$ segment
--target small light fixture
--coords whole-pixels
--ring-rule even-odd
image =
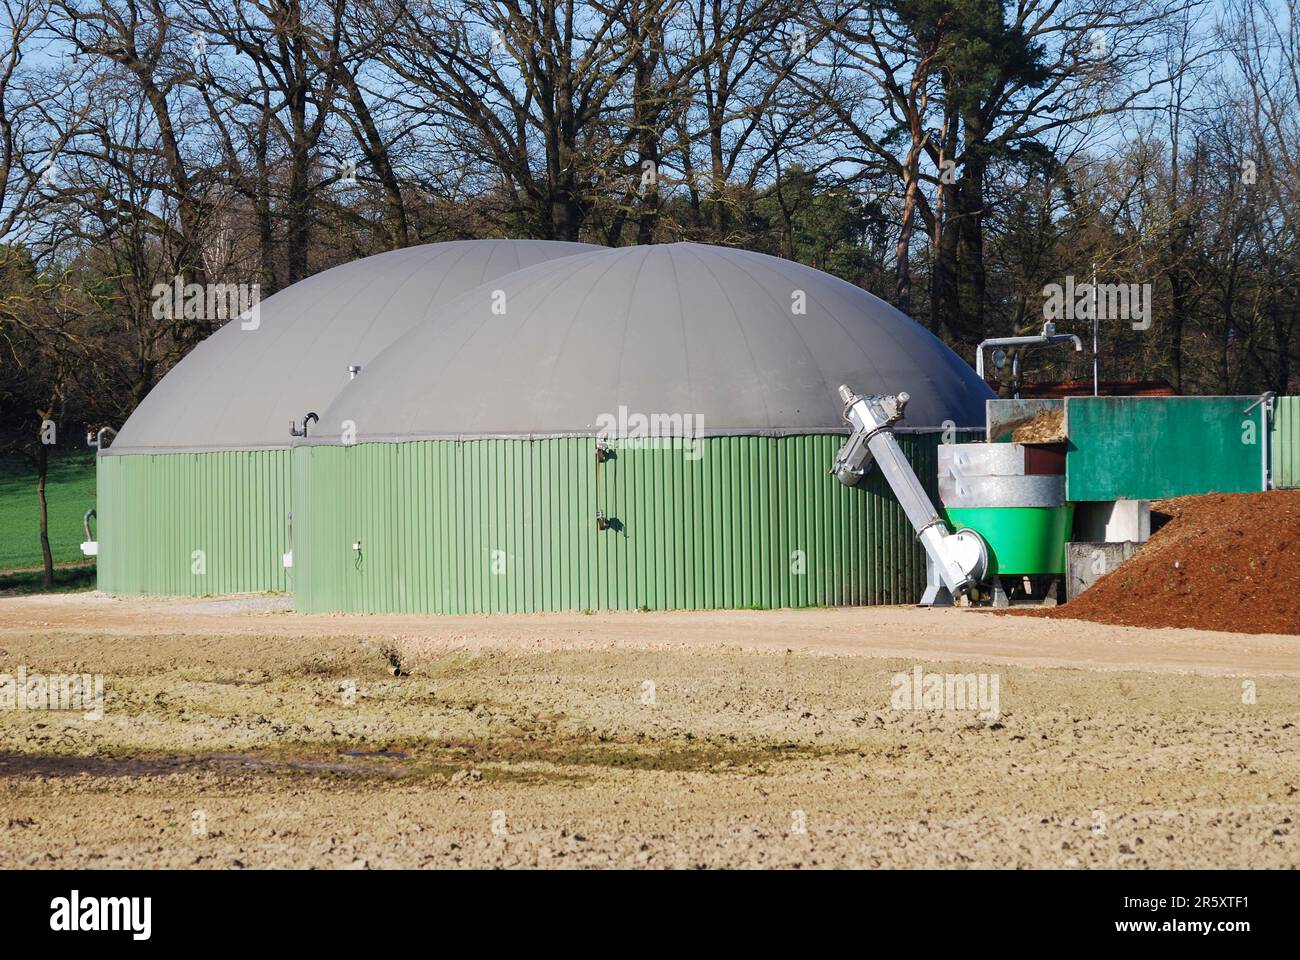
[[[319,422],[319,418],[317,414],[313,412],[308,412],[304,417],[301,429],[297,426],[296,422],[291,421],[290,430],[290,436],[307,438],[309,426],[313,423]]]

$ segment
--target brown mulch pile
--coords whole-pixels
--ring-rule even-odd
[[[1153,527],[1157,510],[1168,515],[1168,520],[1136,554],[1073,601],[1061,607],[1028,612],[1045,616],[1142,627],[1177,627],[1246,633],[1300,634],[1300,489],[1246,494],[1217,494],[1179,498],[1153,503]]]

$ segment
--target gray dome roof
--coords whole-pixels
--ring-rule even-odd
[[[288,447],[290,421],[301,421],[307,411],[321,412],[349,379],[349,365],[365,366],[378,353],[452,297],[504,275],[554,258],[602,249],[586,244],[540,241],[472,240],[422,245],[380,254],[327,270],[276,293],[261,304],[258,329],[243,330],[238,319],[223,326],[179,362],[148,395],[128,419],[106,453]]]
[[[450,437],[595,435],[602,416],[617,417],[621,406],[632,414],[693,415],[697,434],[784,434],[842,430],[838,385],[845,382],[858,392],[911,394],[904,427],[982,426],[984,401],[994,395],[967,363],[915,321],[862,289],[804,265],[751,252],[690,243],[601,250],[520,271],[451,301],[377,357],[328,407],[313,434],[317,442],[338,442],[344,421],[353,422],[356,440]],[[801,296],[807,312],[795,312]]]

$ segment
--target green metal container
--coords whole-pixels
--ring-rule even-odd
[[[968,527],[981,535],[990,547],[995,574],[1063,574],[1065,569],[1065,544],[1072,528],[1074,505],[1067,504],[1053,507],[982,507],[948,508],[946,512],[954,528]]]

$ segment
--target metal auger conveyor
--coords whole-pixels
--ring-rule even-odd
[[[932,502],[900,448],[893,432],[893,425],[903,417],[909,394],[858,396],[846,385],[840,385],[839,393],[844,405],[844,418],[854,430],[838,452],[831,472],[847,486],[856,486],[875,463],[894,492],[927,555],[927,585],[920,604],[929,606],[948,605],[982,581],[989,572],[989,552],[987,544],[979,534],[967,528],[952,531]]]

